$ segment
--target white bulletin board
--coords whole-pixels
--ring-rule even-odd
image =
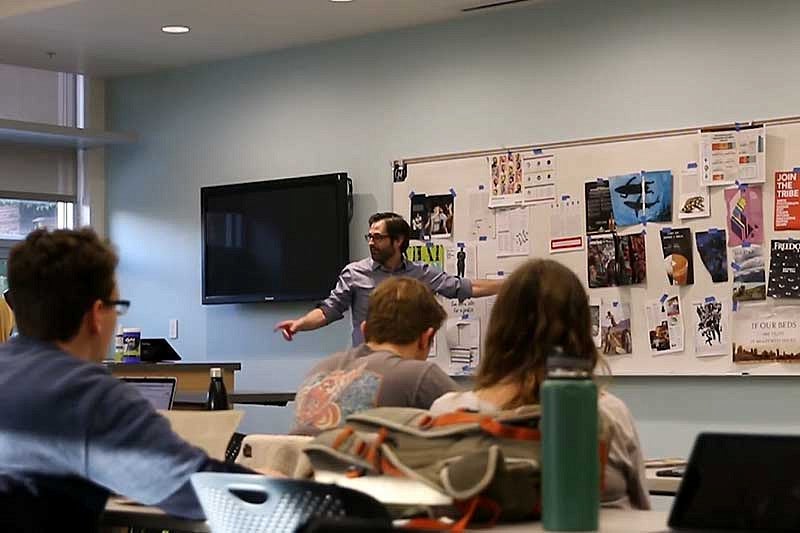
[[[729,349],[722,355],[705,356],[695,345],[694,303],[712,297],[724,303],[729,329],[753,324],[753,316],[763,316],[765,321],[800,315],[800,298],[739,303],[737,311],[732,311],[733,270],[731,249],[727,250],[728,281],[714,283],[696,248],[695,233],[713,228],[728,228],[724,186],[708,187],[711,216],[706,218],[679,219],[679,181],[689,162],[696,162],[702,171],[701,137],[699,128],[515,148],[401,160],[406,172],[404,178],[396,176],[393,188],[393,210],[407,218],[411,215],[411,196],[418,195],[440,196],[449,194],[453,197],[452,224],[448,237],[429,239],[451,249],[451,258],[462,242],[467,253],[467,273],[471,270],[480,278],[504,276],[530,257],[549,258],[565,263],[588,286],[584,183],[600,178],[644,171],[671,170],[673,178],[672,221],[660,223],[651,222],[618,229],[618,235],[646,232],[647,283],[588,290],[591,301],[630,303],[632,354],[607,356],[613,375],[653,375],[800,374],[800,363],[735,363]],[[452,319],[437,335],[435,361],[453,374],[466,373],[479,362],[481,348],[465,346],[483,343],[492,299],[478,299],[459,306],[443,301]],[[762,184],[764,248],[768,278],[770,239],[800,239],[800,231],[774,231],[773,213],[776,172],[800,167],[800,119],[765,120],[766,181]],[[487,208],[492,178],[491,156],[518,153],[529,160],[534,156],[552,156],[552,175],[538,176],[526,171],[521,195],[530,203],[521,208],[526,215],[514,214],[513,226],[528,217],[523,236],[505,232],[508,216]],[[645,311],[646,304],[665,296],[680,295],[684,335],[681,350],[657,355],[652,354]],[[662,228],[687,228],[691,230],[695,283],[683,286],[669,285],[660,236]],[[553,250],[551,230],[555,221],[567,234],[576,222],[567,218],[577,213],[582,239],[565,240],[566,251]],[[533,189],[531,181],[538,177],[547,184]],[[559,211],[571,203],[580,209]],[[411,241],[414,246],[428,241]],[[458,346],[452,359],[452,346]]]

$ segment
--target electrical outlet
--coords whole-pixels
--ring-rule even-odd
[[[170,319],[169,324],[169,338],[172,339],[177,339],[178,337],[178,320],[176,319]]]

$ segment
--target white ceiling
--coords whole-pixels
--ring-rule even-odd
[[[0,0],[0,62],[42,68],[80,72],[99,77],[121,76],[253,54],[257,53],[476,15],[536,3],[544,0],[528,0],[515,5],[464,14],[460,9],[493,3],[498,0],[354,0],[348,3],[335,3],[328,0]],[[163,34],[159,29],[166,24],[184,24],[193,28],[189,34],[174,36]]]

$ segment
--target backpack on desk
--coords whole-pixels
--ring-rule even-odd
[[[453,528],[464,527],[480,508],[483,512],[480,517],[489,521],[530,519],[540,516],[540,460],[539,406],[524,406],[519,408],[490,415],[458,411],[434,417],[426,410],[394,407],[375,408],[348,416],[344,426],[321,433],[304,449],[315,469],[344,472],[351,476],[380,474],[414,479],[451,497],[461,504],[463,515]],[[606,456],[601,432],[601,462]]]

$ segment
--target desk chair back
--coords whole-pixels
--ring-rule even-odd
[[[257,475],[202,472],[192,475],[191,480],[213,533],[293,533],[309,521],[316,518],[336,519],[356,516],[391,524],[390,516],[383,506],[370,496],[351,489],[306,481],[269,478]]]

